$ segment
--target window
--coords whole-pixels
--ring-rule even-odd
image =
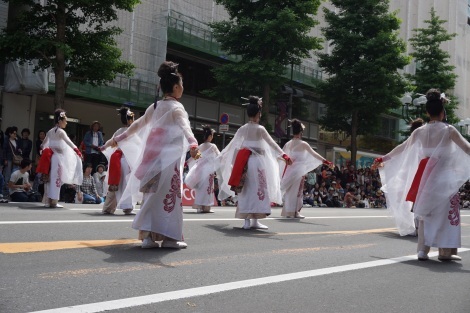
[[[397,122],[395,119],[383,117],[381,120],[381,127],[377,134],[377,136],[393,139],[396,139],[397,133]]]

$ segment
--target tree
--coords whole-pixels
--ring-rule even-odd
[[[456,67],[449,64],[450,54],[440,48],[443,43],[450,40],[456,36],[456,33],[449,34],[446,29],[441,26],[448,21],[439,19],[433,6],[430,12],[430,19],[424,21],[428,27],[414,29],[415,35],[409,40],[414,51],[410,54],[414,59],[417,65],[415,74],[406,75],[413,82],[414,90],[419,93],[425,94],[428,89],[437,88],[443,92],[447,92],[453,89],[456,82],[457,76],[453,71]],[[458,104],[458,99],[455,97],[451,97],[451,102],[445,107],[449,123],[455,123],[459,120],[455,115],[454,111]]]
[[[381,115],[401,105],[400,98],[404,93],[408,82],[397,72],[409,63],[409,57],[404,55],[405,45],[398,35],[400,22],[395,13],[389,13],[389,0],[330,0],[337,9],[335,12],[324,7],[325,19],[328,25],[322,29],[322,33],[332,46],[332,54],[318,53],[320,67],[330,76],[318,85],[318,89],[323,102],[327,104],[327,113],[320,120],[321,126],[330,131],[344,131],[351,137],[351,161],[355,166],[357,150],[357,135],[373,133],[380,125]]]
[[[308,35],[309,31],[319,23],[311,17],[317,13],[321,0],[216,0],[217,4],[224,5],[230,16],[230,20],[211,23],[214,36],[221,45],[222,49],[231,55],[241,56],[241,62],[230,62],[214,69],[214,73],[218,84],[211,92],[211,95],[220,97],[228,101],[250,94],[262,94],[264,103],[263,110],[263,118],[268,117],[270,96],[272,89],[276,91],[286,79],[282,77],[286,70],[286,66],[293,64],[300,64],[302,59],[308,57],[311,50],[319,49],[321,40]]]
[[[134,67],[131,63],[120,60],[121,52],[116,46],[115,36],[123,30],[109,24],[117,19],[117,9],[131,11],[140,0],[120,0],[100,1],[78,0],[48,0],[44,6],[33,0],[2,0],[9,3],[10,7],[18,8],[16,16],[9,16],[9,26],[0,33],[0,61],[6,63],[11,61],[30,62],[34,60],[38,61],[35,70],[51,68],[55,75],[55,97],[54,102],[55,108],[63,107],[67,87],[70,82],[88,83],[94,86],[101,85],[113,80],[119,72],[130,76]]]

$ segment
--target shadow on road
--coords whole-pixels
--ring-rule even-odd
[[[234,227],[229,224],[208,224],[203,226],[207,228],[221,233],[225,236],[230,237],[244,237],[261,238],[255,235],[264,234],[263,239],[266,238],[276,240],[282,240],[279,238],[273,238],[277,234],[265,230],[249,229],[244,229],[240,226],[241,227]]]

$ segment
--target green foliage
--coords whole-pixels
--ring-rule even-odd
[[[442,25],[448,21],[442,20],[436,14],[434,7],[432,7],[430,12],[431,16],[429,20],[424,20],[428,27],[414,29],[415,35],[410,40],[414,52],[410,54],[414,59],[417,64],[416,73],[413,75],[406,75],[413,83],[415,92],[425,94],[430,88],[438,88],[443,92],[447,92],[453,89],[456,82],[457,76],[453,71],[456,66],[449,64],[450,54],[440,48],[443,43],[450,40],[456,36],[456,33],[449,34]],[[451,96],[451,103],[445,106],[449,123],[455,123],[459,121],[454,112],[458,105],[458,99]]]
[[[120,29],[110,24],[117,19],[117,9],[131,11],[140,0],[119,0],[101,1],[79,0],[49,0],[44,7],[32,0],[2,0],[19,9],[18,14],[0,34],[0,62],[6,62],[18,60],[22,63],[38,59],[36,70],[51,68],[56,75],[56,94],[64,93],[68,82],[73,81],[95,85],[100,85],[113,80],[118,73],[131,75],[134,67],[131,63],[120,60],[121,52],[116,46],[115,36],[121,33]],[[63,77],[66,73],[67,79],[57,79],[57,76]]]
[[[286,66],[292,64],[300,64],[301,60],[309,56],[310,50],[320,49],[320,39],[308,35],[309,31],[319,23],[311,17],[317,13],[321,0],[261,0],[257,1],[241,0],[216,0],[217,4],[223,4],[230,16],[230,20],[211,23],[214,35],[217,41],[221,43],[222,49],[229,54],[241,56],[242,61],[237,63],[228,63],[214,69],[215,77],[219,85],[209,92],[213,96],[231,100],[251,94],[264,95],[265,109],[268,107],[269,95],[276,90],[287,80],[281,76],[286,72]]]
[[[323,53],[318,53],[320,67],[329,74],[329,78],[319,84],[318,89],[324,103],[327,103],[327,114],[319,121],[325,129],[331,131],[341,130],[347,132],[351,137],[352,158],[355,160],[357,148],[356,141],[357,135],[373,133],[379,126],[381,114],[401,105],[400,98],[404,93],[407,86],[406,80],[397,72],[409,63],[409,58],[404,55],[405,46],[398,33],[400,22],[395,13],[389,13],[389,0],[331,0],[332,4],[337,8],[336,12],[324,8],[325,18],[328,25],[322,29],[324,36],[331,44],[331,54]]]

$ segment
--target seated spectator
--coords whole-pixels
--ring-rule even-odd
[[[350,188],[344,197],[344,201],[345,207],[349,208],[356,207],[357,202],[359,201],[358,197],[355,196],[356,189],[354,188]]]
[[[107,191],[104,187],[105,183],[105,179],[107,174],[105,165],[101,164],[99,164],[96,169],[96,171],[93,175],[93,177],[97,191],[98,194],[102,200],[103,200],[107,193]]]
[[[92,164],[88,163],[84,168],[84,172],[82,185],[76,185],[76,199],[75,203],[96,204],[101,204],[102,200],[97,191],[96,188],[93,177],[91,175],[92,169]]]
[[[40,202],[40,195],[31,191],[32,187],[29,181],[29,172],[32,166],[31,160],[27,159],[23,159],[20,165],[20,169],[15,171],[11,174],[10,179],[8,186],[11,200],[15,202]]]

